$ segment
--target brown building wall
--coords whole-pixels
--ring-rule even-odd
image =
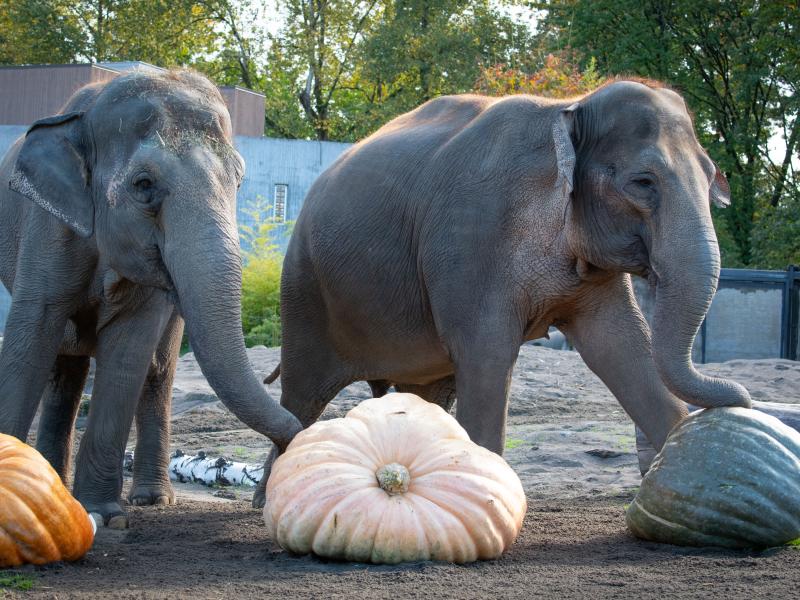
[[[59,65],[42,67],[8,67],[0,68],[0,124],[11,125],[27,125],[38,119],[56,114],[75,91],[86,84],[113,79],[119,73],[94,65]]]
[[[108,81],[119,75],[119,71],[92,64],[77,65],[57,65],[13,67],[0,67],[0,125],[27,125],[37,120],[57,113],[76,90],[89,83]],[[263,136],[265,119],[263,95],[239,87],[221,87],[220,90],[231,114],[234,135],[257,137]]]
[[[226,86],[219,89],[230,111],[234,135],[240,135],[252,137],[260,137],[264,135],[265,119],[265,96],[243,88]]]

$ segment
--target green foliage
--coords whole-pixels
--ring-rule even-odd
[[[510,438],[506,438],[505,445],[505,450],[512,450],[521,446],[525,444],[525,440],[514,438],[508,437]]]
[[[527,73],[522,69],[515,69],[503,64],[482,69],[480,76],[475,85],[475,91],[494,96],[522,93],[558,98],[566,98],[589,92],[600,86],[606,80],[597,72],[595,59],[590,59],[583,71],[577,66],[578,59],[576,53],[561,52],[557,54],[549,54],[545,57],[543,65],[533,73]]]
[[[242,296],[242,324],[245,337],[245,342],[248,347],[256,345],[279,346],[281,341],[280,306],[280,281],[283,258],[273,240],[277,225],[271,218],[270,206],[260,197],[250,212],[254,225],[241,224],[240,229],[243,251]]]
[[[0,571],[0,589],[4,588],[12,590],[23,591],[30,591],[35,586],[35,579],[30,575],[8,571]]]
[[[214,9],[222,0],[203,1],[185,0],[0,0],[0,62],[7,64],[93,62],[117,60],[140,60],[163,66],[188,65],[197,56],[214,51],[217,37]]]

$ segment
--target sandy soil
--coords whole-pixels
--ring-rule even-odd
[[[237,488],[225,499],[213,495],[219,491],[190,484],[177,484],[178,506],[131,508],[131,525],[128,531],[101,530],[89,555],[78,563],[21,569],[35,580],[32,592],[5,591],[9,596],[179,598],[298,597],[441,598],[534,597],[648,598],[679,595],[687,597],[770,598],[795,595],[800,579],[800,548],[779,548],[760,553],[681,548],[638,541],[625,531],[624,510],[640,483],[632,424],[602,383],[586,368],[576,353],[524,346],[513,376],[506,457],[520,476],[529,498],[529,511],[519,540],[500,560],[465,566],[425,563],[380,567],[291,556],[272,545],[258,513],[249,507],[251,489]],[[173,409],[173,447],[189,454],[199,450],[248,462],[260,462],[268,451],[261,437],[248,430],[217,401],[190,354],[181,359]],[[747,387],[755,399],[774,402],[799,402],[800,363],[780,360],[738,361],[701,367],[704,372],[733,377]],[[340,416],[370,393],[366,384],[356,384],[343,391],[328,408],[323,418]],[[250,359],[261,374],[269,373],[278,360],[277,349],[253,348]],[[278,398],[280,381],[269,389]]]

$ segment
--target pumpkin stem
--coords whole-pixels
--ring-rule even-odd
[[[404,493],[408,491],[410,480],[410,473],[406,467],[397,463],[392,463],[381,466],[376,472],[376,478],[380,487],[390,495],[395,495]]]

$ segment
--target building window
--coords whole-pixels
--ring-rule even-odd
[[[274,189],[274,198],[273,217],[276,222],[285,222],[286,218],[286,209],[288,201],[288,184],[275,184]]]

